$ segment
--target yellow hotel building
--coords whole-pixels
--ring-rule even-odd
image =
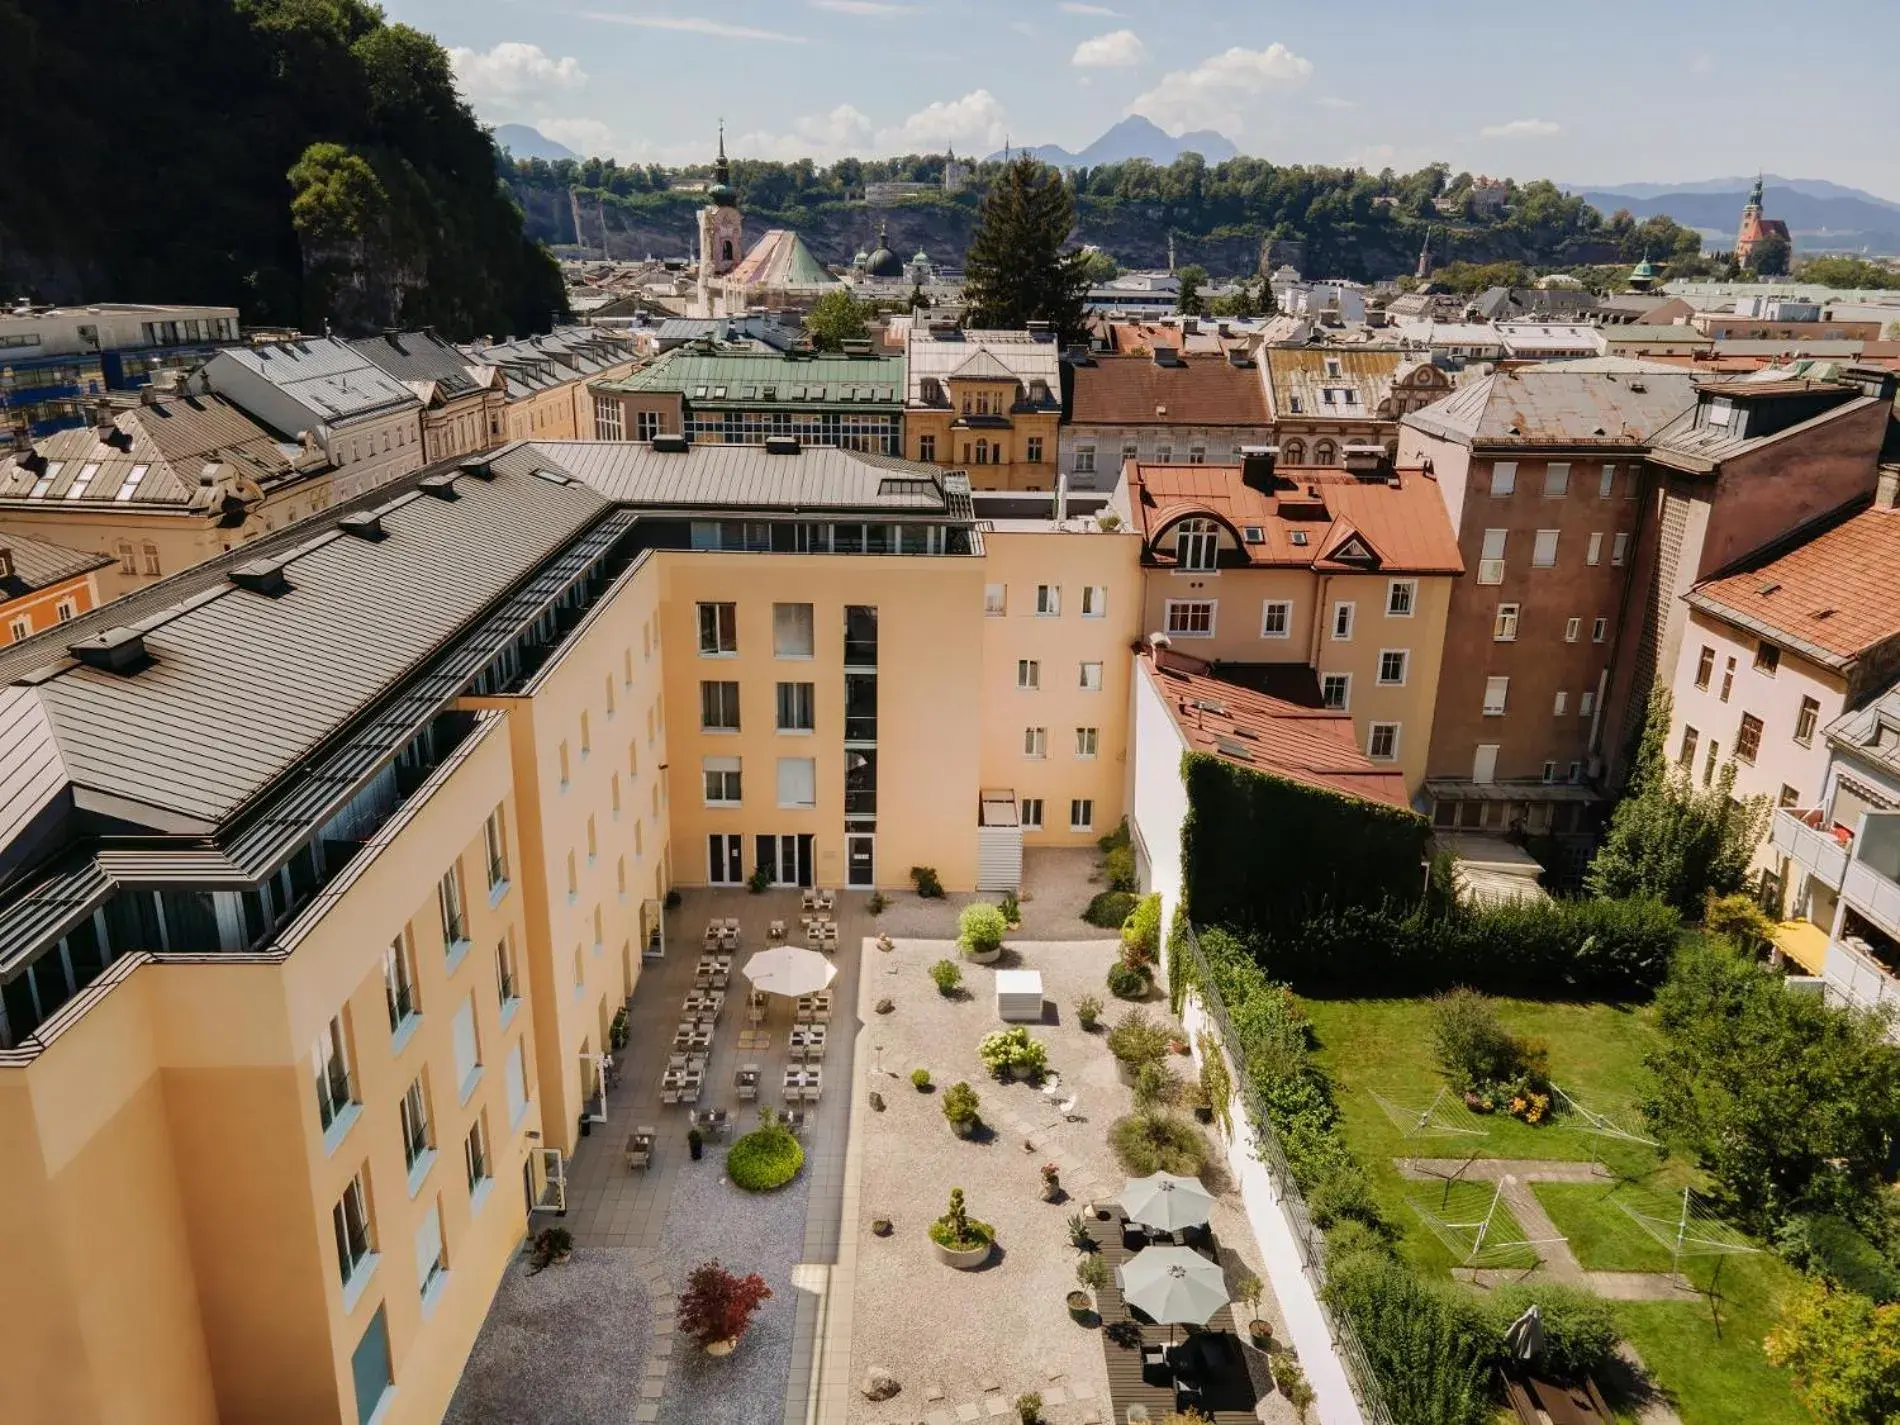
[[[937,469],[837,450],[660,443],[524,445],[410,476],[0,652],[0,1229],[0,1252],[30,1288],[0,1304],[0,1420],[111,1425],[435,1425],[534,1207],[559,1200],[562,1160],[599,1101],[599,1058],[673,887],[765,875],[781,883],[898,887],[923,863],[955,890],[1006,872],[1009,844],[1087,844],[1122,816],[1130,646],[1140,628],[1139,537],[1021,511],[982,517],[964,481]]]

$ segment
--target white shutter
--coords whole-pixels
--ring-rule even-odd
[[[519,1121],[527,1106],[527,1097],[522,1046],[517,1041],[507,1061],[505,1073],[507,1100],[511,1125]]]
[[[1498,744],[1478,745],[1474,758],[1473,781],[1480,784],[1488,784],[1494,781],[1497,756],[1499,749]]]
[[[452,1035],[456,1072],[456,1080],[460,1092],[466,1093],[469,1080],[479,1065],[472,995],[459,1006],[453,1020]]]
[[[1483,712],[1487,715],[1501,715],[1505,710],[1509,681],[1508,677],[1489,677],[1486,681],[1483,702]]]
[[[734,773],[741,771],[741,761],[740,757],[724,756],[707,756],[702,758],[703,770],[707,772]]]
[[[779,758],[777,762],[778,805],[785,807],[806,807],[815,805],[815,760],[810,758]]]
[[[442,1237],[439,1204],[432,1203],[418,1226],[415,1236],[415,1253],[418,1287],[427,1287],[440,1259],[442,1250]]]
[[[1532,567],[1546,568],[1555,566],[1560,530],[1536,530],[1534,541]]]

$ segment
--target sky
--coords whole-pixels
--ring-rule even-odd
[[[1900,3],[1854,0],[1807,36],[1785,0],[1596,0],[1586,7],[1543,0],[1360,0],[1348,7],[1238,0],[528,0],[382,0],[389,17],[431,32],[450,49],[463,90],[485,122],[526,122],[579,152],[668,165],[707,160],[723,117],[733,156],[787,159],[955,150],[983,156],[1010,141],[1080,148],[1126,114],[1141,113],[1171,132],[1214,127],[1248,153],[1273,160],[1409,170],[1440,158],[1461,170],[1582,185],[1682,181],[1757,172],[1833,180],[1900,201],[1900,95],[1891,60],[1900,50]]]

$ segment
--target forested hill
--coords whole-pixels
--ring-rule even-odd
[[[0,293],[57,301],[203,301],[238,305],[246,322],[358,331],[389,325],[432,324],[451,337],[543,329],[564,304],[558,270],[545,250],[525,236],[488,136],[456,93],[447,57],[432,37],[392,23],[358,0],[0,0],[0,55],[6,59],[6,139],[0,146]]]
[[[1172,232],[1179,262],[1200,262],[1218,276],[1253,272],[1267,239],[1296,244],[1301,266],[1310,273],[1374,279],[1412,272],[1428,227],[1436,259],[1548,267],[1675,258],[1688,267],[1699,252],[1700,236],[1662,216],[1639,223],[1623,213],[1609,217],[1544,180],[1511,187],[1504,211],[1485,212],[1471,201],[1472,178],[1438,165],[1410,174],[1280,165],[1242,156],[1211,166],[1192,153],[1164,168],[1142,160],[1075,170],[1078,239],[1102,247],[1126,268],[1165,265]],[[849,159],[821,168],[811,163],[734,162],[733,171],[751,234],[770,226],[795,227],[821,259],[840,263],[874,243],[880,221],[888,221],[892,248],[904,257],[921,247],[940,262],[960,263],[984,188],[1001,166],[985,162],[962,193],[907,199],[891,209],[870,209],[860,200],[866,181],[940,181],[942,158],[914,156],[873,162]],[[518,161],[511,179],[534,236],[557,245],[578,241],[598,253],[603,221],[613,256],[690,255],[698,194],[668,190],[668,182],[705,173],[590,161]]]

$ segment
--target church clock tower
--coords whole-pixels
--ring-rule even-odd
[[[698,213],[700,260],[698,279],[698,314],[702,316],[720,315],[713,309],[712,278],[725,276],[737,266],[743,254],[743,224],[735,190],[731,186],[729,163],[724,148],[722,122],[720,129],[714,184],[709,191],[710,203]]]

